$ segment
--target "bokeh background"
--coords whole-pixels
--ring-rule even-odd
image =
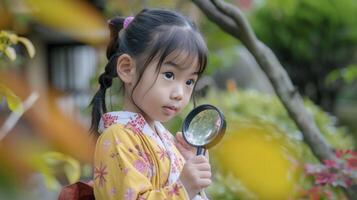
[[[199,104],[210,103],[220,108],[226,116],[228,127],[224,140],[210,151],[213,173],[213,184],[206,190],[211,199],[261,199],[265,200],[302,199],[345,199],[339,178],[332,184],[320,184],[305,166],[315,166],[315,170],[323,167],[304,142],[302,134],[289,116],[277,97],[272,86],[247,49],[237,40],[221,30],[214,24],[189,0],[22,0],[0,0],[0,199],[56,199],[62,187],[80,180],[86,182],[92,179],[92,163],[95,138],[89,134],[90,118],[89,103],[98,87],[97,80],[106,63],[105,50],[109,37],[106,21],[116,15],[126,16],[133,15],[146,7],[157,7],[177,10],[188,16],[197,24],[205,39],[210,51],[208,67],[197,88]],[[335,150],[351,150],[344,153],[349,156],[350,169],[356,179],[356,166],[357,120],[357,0],[230,0],[230,2],[242,10],[252,26],[258,38],[271,48],[283,65],[299,92],[303,95],[306,109],[312,114],[323,136]],[[109,110],[119,110],[121,99],[118,80],[107,94]],[[166,125],[174,133],[180,130],[183,119],[194,106],[190,105],[182,114]]]

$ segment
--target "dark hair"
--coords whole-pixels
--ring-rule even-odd
[[[137,71],[139,78],[133,90],[135,89],[142,75],[146,68],[154,59],[158,59],[157,71],[159,71],[166,57],[175,51],[187,52],[187,56],[194,56],[198,58],[198,66],[199,68],[198,75],[202,74],[206,66],[208,53],[206,45],[201,35],[194,24],[188,19],[177,12],[161,9],[145,9],[136,15],[132,22],[123,30],[124,17],[114,17],[108,21],[110,32],[110,41],[106,53],[108,62],[105,68],[105,72],[99,76],[99,80],[100,88],[94,96],[91,102],[92,108],[92,113],[91,132],[98,133],[97,131],[101,115],[107,112],[105,100],[106,89],[112,85],[112,79],[117,77],[116,67],[117,63],[117,58],[124,53],[133,57],[137,62]]]

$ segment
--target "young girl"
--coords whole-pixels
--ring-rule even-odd
[[[105,68],[105,72],[99,76],[100,88],[92,100],[92,131],[99,133],[95,154],[94,165],[94,193],[96,199],[123,199],[127,200],[142,199],[158,200],[179,199],[203,199],[198,193],[211,184],[211,174],[209,162],[205,156],[196,156],[194,149],[184,142],[181,133],[176,134],[176,139],[164,128],[161,122],[166,122],[182,111],[192,97],[196,82],[206,67],[207,49],[203,39],[192,22],[176,12],[159,9],[144,9],[134,17],[121,18],[117,16],[109,21],[111,39],[107,51],[108,63]],[[114,77],[119,77],[123,85],[124,100],[123,111],[113,112],[107,112],[105,101],[105,92],[111,85]]]

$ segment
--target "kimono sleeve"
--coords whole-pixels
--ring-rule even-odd
[[[174,184],[163,187],[158,186],[162,180],[158,180],[159,177],[155,175],[155,170],[148,160],[146,156],[135,150],[142,144],[139,136],[121,126],[117,126],[113,127],[109,127],[98,139],[95,152],[94,165],[94,192],[96,200],[110,200],[114,199],[137,200],[135,199],[144,200],[185,200],[189,198],[183,185],[178,181]],[[156,186],[153,185],[154,182]]]

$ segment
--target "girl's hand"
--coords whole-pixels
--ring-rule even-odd
[[[190,159],[194,156],[195,156],[197,152],[197,148],[192,146],[185,141],[183,137],[182,132],[178,132],[175,136],[175,145],[176,147],[180,152],[185,159],[186,161]],[[209,159],[208,151],[207,149],[205,155],[207,159],[208,161]]]
[[[180,152],[185,159],[186,161],[190,159],[191,158],[196,155],[197,149],[186,142],[183,137],[182,132],[178,132],[175,136],[175,145],[176,147]]]
[[[195,196],[203,189],[207,187],[211,184],[211,170],[210,165],[206,157],[202,155],[198,155],[200,156],[193,156],[191,159],[187,160],[180,175],[180,180],[181,182],[184,186],[191,200],[194,196]]]

